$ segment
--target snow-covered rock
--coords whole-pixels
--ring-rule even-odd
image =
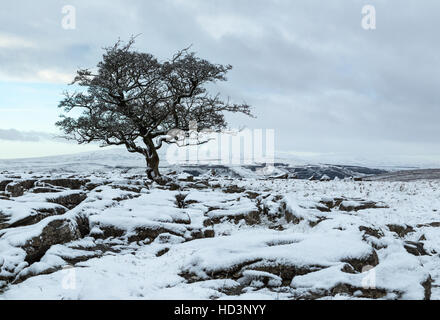
[[[61,167],[52,172],[35,170],[31,173],[16,168],[0,175],[0,299],[225,299],[229,298],[302,299],[366,298],[375,299],[440,299],[440,182],[428,180],[412,182],[360,181],[316,178],[309,180],[293,179],[281,171],[271,177],[260,177],[249,168],[224,170],[191,167],[191,173],[174,167],[163,183],[152,183],[141,174],[126,168],[103,170],[77,165],[78,173],[64,172]]]

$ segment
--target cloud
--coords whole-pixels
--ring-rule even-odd
[[[196,20],[200,25],[204,29],[214,38],[218,40],[224,36],[228,35],[237,36],[259,37],[263,32],[262,27],[254,23],[250,20],[243,17],[231,15],[225,15],[221,16],[215,15],[201,15],[196,18]]]
[[[69,83],[73,80],[74,76],[71,74],[59,72],[53,70],[49,70],[45,69],[46,70],[38,70],[37,75],[38,79],[40,79],[45,82],[58,83]]]
[[[333,151],[376,153],[391,150],[406,152],[410,154],[429,153],[440,148],[438,120],[440,116],[438,89],[440,85],[439,60],[440,43],[437,39],[437,31],[440,27],[438,16],[440,2],[403,0],[398,3],[371,0],[367,4],[375,5],[377,14],[377,28],[366,32],[361,26],[363,1],[281,0],[236,1],[232,0],[200,0],[132,1],[74,0],[69,3],[76,7],[76,30],[65,30],[61,26],[63,4],[56,1],[45,1],[38,4],[30,0],[5,2],[0,13],[0,62],[1,78],[24,82],[35,81],[67,84],[78,67],[95,67],[102,54],[102,47],[110,45],[119,38],[126,39],[131,35],[142,34],[137,39],[136,46],[138,50],[152,53],[162,59],[170,57],[174,52],[191,44],[200,56],[216,63],[232,64],[235,68],[229,73],[229,83],[221,83],[215,88],[236,100],[248,102],[254,106],[257,120],[250,120],[236,116],[228,118],[232,126],[239,127],[244,120],[249,127],[276,128],[277,148],[310,152]],[[53,114],[59,112],[54,105]],[[383,146],[380,152],[376,146]]]
[[[32,42],[23,38],[11,35],[1,34],[0,35],[0,48],[16,48],[14,49],[21,48],[30,48],[35,47],[35,44]]]
[[[51,134],[43,132],[29,131],[21,131],[14,129],[0,129],[0,140],[13,141],[32,142],[36,142],[44,140],[52,140],[56,137],[55,136]]]
[[[40,70],[35,70],[32,72],[20,74],[12,74],[8,73],[0,72],[0,81],[26,82],[29,83],[40,83],[63,84],[67,84],[71,83],[74,78],[74,73],[65,73],[55,70],[45,69]]]

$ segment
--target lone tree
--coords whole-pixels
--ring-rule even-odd
[[[158,149],[165,143],[182,143],[182,134],[173,134],[173,132],[188,133],[190,124],[196,121],[198,130],[208,130],[219,131],[227,127],[224,115],[225,111],[242,113],[251,116],[250,106],[246,104],[232,104],[221,99],[219,95],[209,95],[206,84],[227,80],[225,75],[232,67],[228,65],[213,64],[196,56],[194,52],[190,52],[186,49],[179,51],[169,60],[161,62],[150,54],[133,50],[134,38],[124,45],[120,40],[113,46],[105,48],[105,52],[95,71],[88,69],[80,69],[72,83],[84,88],[73,93],[65,92],[65,98],[58,104],[67,114],[74,109],[80,109],[80,114],[75,117],[61,116],[61,120],[55,124],[65,133],[65,138],[75,140],[80,144],[100,142],[101,146],[124,145],[129,152],[142,154],[146,158],[148,178],[153,179],[160,178]]]

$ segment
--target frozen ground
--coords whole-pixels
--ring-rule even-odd
[[[91,156],[57,158],[52,163],[46,159],[1,162],[0,171],[0,299],[421,299],[440,299],[440,181],[425,176],[415,181],[389,181],[383,178],[375,181],[355,181],[351,179],[338,179],[327,181],[295,179],[291,172],[278,167],[268,176],[260,175],[250,168],[199,168],[188,170],[177,167],[162,168],[169,180],[160,185],[145,179],[138,159],[113,158],[107,161]]]

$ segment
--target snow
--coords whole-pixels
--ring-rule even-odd
[[[8,201],[4,200],[0,200],[0,210],[4,216],[8,216],[8,224],[12,224],[18,221],[27,217],[39,214],[42,209],[50,210],[59,209],[66,209],[62,206],[54,203],[43,202],[41,198],[38,198],[37,201],[32,202],[30,201],[28,202],[22,199],[18,199],[12,204]]]
[[[138,166],[117,168],[117,159],[112,159],[114,166],[108,167],[91,157],[87,162],[64,158],[51,166],[43,160],[28,173],[31,166],[11,165],[0,174],[0,180],[39,177],[69,177],[73,174],[62,170],[66,166],[74,172],[73,176],[87,178],[97,186],[91,190],[67,190],[51,194],[35,194],[27,190],[23,196],[0,201],[0,299],[308,299],[425,299],[427,280],[432,279],[431,299],[440,299],[440,181],[427,179],[409,182],[334,180],[316,181],[285,179],[268,179],[245,168],[233,168],[233,172],[244,175],[241,179],[223,175],[215,176],[206,174],[194,177],[173,166],[167,169],[176,171],[172,181],[181,185],[179,191],[145,181]],[[77,234],[76,238],[60,243],[54,243],[35,261],[27,259],[30,241],[41,236],[46,226],[56,220],[64,221]],[[84,193],[88,198],[70,210],[50,201],[53,197]],[[341,198],[340,206],[357,207],[366,201],[376,202],[380,206],[353,211],[343,211],[337,206],[327,208],[325,203],[332,203]],[[42,210],[57,213],[44,215],[30,225],[9,226],[25,218],[38,216]],[[405,247],[407,240],[421,244],[426,254],[412,255]],[[406,234],[400,235],[392,231],[391,224],[409,228]],[[86,234],[79,236],[80,218],[85,219]],[[256,221],[250,223],[243,218],[251,213],[256,214]],[[224,190],[232,186],[245,189],[230,193]],[[140,237],[141,230],[151,232],[151,237]],[[205,235],[206,231],[214,232],[214,237]]]

